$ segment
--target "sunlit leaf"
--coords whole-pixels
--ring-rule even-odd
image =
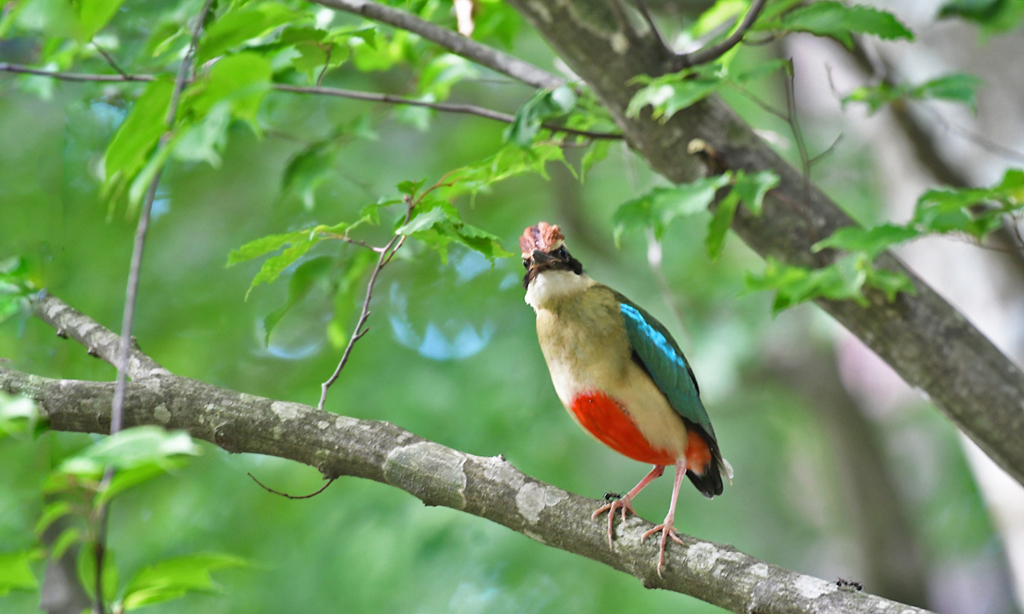
[[[105,153],[103,165],[107,186],[117,177],[129,182],[145,166],[149,154],[166,128],[165,121],[171,94],[174,86],[170,79],[157,79],[149,84],[144,92],[133,105],[125,120],[116,132]]]
[[[778,186],[780,180],[777,174],[770,170],[760,171],[752,175],[748,175],[740,169],[733,174],[733,190],[748,209],[755,215],[760,215],[764,198],[768,191]]]
[[[848,6],[840,2],[826,0],[812,3],[792,10],[781,17],[781,28],[785,30],[807,32],[812,34],[834,38],[849,48],[853,48],[852,34],[868,34],[889,40],[900,39],[913,40],[913,34],[900,22],[891,13],[860,5]]]
[[[173,457],[185,455],[197,455],[201,451],[189,435],[182,431],[171,432],[155,426],[139,426],[126,429],[104,438],[65,460],[53,472],[85,477],[95,477],[101,475],[107,465],[119,470],[127,470],[146,465],[165,466]]]
[[[867,279],[870,268],[870,260],[861,254],[844,257],[823,268],[815,269],[788,266],[770,257],[766,261],[764,273],[759,276],[750,273],[746,274],[745,284],[748,291],[772,290],[776,292],[772,312],[777,313],[796,305],[819,297],[835,300],[853,300],[861,304],[867,304],[867,300],[862,293],[862,289]]]
[[[72,512],[72,506],[68,501],[62,500],[58,500],[47,505],[44,509],[43,513],[33,529],[35,534],[39,537],[55,521]]]
[[[234,116],[248,122],[255,127],[255,117],[264,96],[269,89],[272,71],[269,60],[253,52],[243,52],[222,59],[215,63],[207,79],[195,83],[189,87],[182,103],[198,117],[205,117],[215,105],[224,101],[229,101]]]
[[[39,588],[38,582],[31,568],[33,562],[42,558],[43,554],[38,548],[22,551],[0,553],[0,598],[14,590],[27,591],[33,591]]]
[[[571,88],[567,86],[561,86],[552,90],[540,90],[517,111],[514,121],[508,126],[504,133],[505,140],[516,144],[524,148],[528,148],[546,120],[568,114],[576,105],[577,97]]]
[[[882,291],[886,296],[887,300],[891,302],[896,300],[896,297],[899,292],[905,292],[912,295],[916,295],[916,289],[912,281],[904,273],[900,272],[877,268],[872,268],[867,271],[867,277],[864,284]]]
[[[215,553],[200,553],[168,559],[146,567],[139,571],[127,585],[123,602],[125,611],[129,611],[145,606],[173,600],[192,592],[205,593],[213,593],[219,591],[210,574],[217,570],[234,567],[243,567],[248,564],[244,559],[230,555]]]
[[[625,231],[652,227],[657,239],[661,240],[668,225],[676,218],[695,214],[704,211],[713,200],[718,189],[726,185],[732,177],[728,174],[703,178],[693,182],[670,187],[660,186],[654,188],[647,193],[620,206],[614,214],[612,220],[615,225],[614,235],[617,246],[620,242],[621,236]]]
[[[0,391],[0,438],[11,434],[25,432],[31,430],[38,417],[38,411],[36,403],[27,397],[12,396]]]
[[[83,540],[83,533],[78,527],[72,526],[63,530],[54,542],[50,552],[50,556],[51,560],[56,561],[61,559],[70,547]]]
[[[236,47],[249,40],[260,37],[277,27],[286,23],[294,22],[297,15],[280,2],[264,2],[257,4],[248,4],[237,10],[231,10],[215,19],[205,30],[199,46],[197,61],[202,64],[231,48]]]
[[[637,80],[647,85],[636,92],[626,110],[627,117],[636,117],[644,107],[650,105],[652,109],[652,117],[665,122],[680,110],[690,106],[715,92],[727,83],[726,74],[721,65],[711,64],[655,78],[642,78]]]
[[[423,210],[405,224],[397,229],[395,233],[411,236],[437,251],[443,262],[447,263],[447,248],[453,242],[460,243],[481,254],[491,261],[499,257],[508,257],[512,255],[501,247],[500,238],[479,228],[464,223],[459,217],[457,211],[446,202],[435,199],[425,201],[419,205]]]
[[[78,6],[81,31],[81,40],[86,41],[91,40],[109,21],[122,5],[125,0],[79,0]]]
[[[717,259],[724,248],[726,234],[731,225],[740,200],[735,190],[720,202],[711,219],[705,241],[707,252],[710,258]]]
[[[919,236],[918,231],[913,228],[887,224],[867,229],[857,226],[849,226],[837,229],[832,235],[818,242],[812,246],[812,250],[816,252],[826,248],[840,249],[851,252],[864,252],[873,260],[881,253],[893,245],[901,243]]]

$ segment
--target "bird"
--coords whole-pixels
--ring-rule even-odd
[[[654,467],[632,490],[618,498],[606,496],[607,503],[591,514],[594,520],[607,511],[609,548],[614,549],[614,520],[617,511],[625,523],[627,512],[636,515],[631,501],[670,465],[676,470],[669,511],[663,522],[643,534],[642,540],[661,533],[657,571],[660,577],[665,563],[665,550],[669,538],[683,546],[674,526],[676,507],[683,475],[708,499],[723,493],[723,474],[731,483],[734,471],[722,455],[711,422],[701,400],[698,383],[685,356],[664,325],[627,297],[587,276],[581,263],[569,253],[559,226],[542,222],[526,228],[520,238],[524,275],[525,302],[535,309],[538,339],[557,395],[572,418],[597,440],[625,456]]]

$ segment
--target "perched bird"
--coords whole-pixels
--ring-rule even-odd
[[[591,279],[567,249],[559,226],[542,223],[526,228],[520,240],[525,276],[526,302],[536,310],[538,338],[559,399],[576,422],[598,440],[627,457],[655,466],[631,491],[594,511],[593,519],[607,511],[609,544],[613,548],[614,518],[618,510],[624,522],[627,512],[636,514],[630,502],[646,486],[664,473],[666,466],[675,465],[676,472],[671,503],[663,523],[644,534],[642,539],[661,532],[658,574],[664,565],[666,544],[669,537],[681,544],[673,525],[679,490],[684,474],[708,499],[723,492],[722,473],[731,481],[733,471],[720,452],[711,422],[702,404],[696,379],[679,347],[662,324],[623,295]]]

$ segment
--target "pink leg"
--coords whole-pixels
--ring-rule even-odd
[[[684,545],[674,530],[674,515],[678,496],[682,480],[686,473],[686,459],[678,459],[675,465],[676,472],[673,489],[671,504],[667,515],[663,523],[644,533],[642,537],[642,541],[656,533],[661,532],[662,536],[660,542],[660,552],[657,570],[660,578],[662,574],[661,571],[664,565],[665,559],[665,549],[668,538],[670,537],[680,545]]]
[[[627,511],[635,515],[631,502],[633,498],[651,482],[662,475],[665,470],[665,466],[660,465],[656,465],[638,484],[619,500],[613,501],[597,509],[592,515],[592,519],[596,519],[600,514],[609,511],[608,530],[609,546],[613,549],[613,542],[614,532],[613,527],[616,510],[621,509],[621,519],[625,523]],[[678,491],[678,483],[675,491]]]

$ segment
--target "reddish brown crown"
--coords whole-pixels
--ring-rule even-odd
[[[564,241],[564,237],[560,229],[557,225],[551,225],[546,222],[542,221],[536,225],[526,228],[520,238],[520,245],[524,259],[530,257],[535,249],[544,252],[549,252],[560,246]]]

